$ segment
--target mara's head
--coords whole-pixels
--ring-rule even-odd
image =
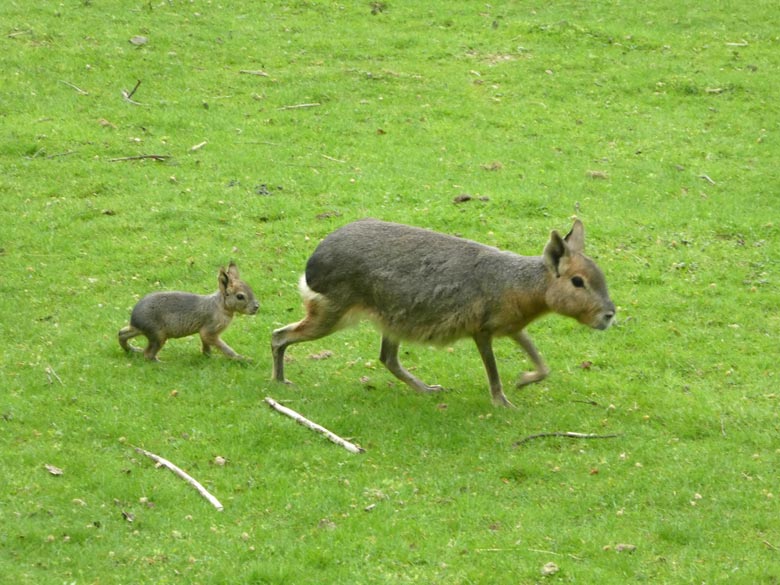
[[[563,238],[554,230],[544,250],[543,258],[552,278],[545,297],[550,310],[560,314],[572,317],[584,324],[597,329],[606,329],[612,324],[616,309],[609,296],[606,280],[602,272],[593,260],[584,255],[584,227],[581,221],[575,220],[572,230]]]
[[[256,314],[259,308],[259,304],[250,286],[240,279],[237,267],[232,261],[227,269],[221,267],[218,278],[220,290],[224,300],[224,307],[230,311],[251,315]]]

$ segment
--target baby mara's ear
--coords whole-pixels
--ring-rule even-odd
[[[230,283],[231,279],[228,272],[224,267],[221,267],[219,271],[218,277],[219,289],[223,294],[227,294],[227,289]]]

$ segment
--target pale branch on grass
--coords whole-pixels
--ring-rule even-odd
[[[327,160],[328,160],[339,163],[344,164],[346,163],[346,161],[339,159],[323,154],[320,155]]]
[[[215,507],[219,511],[223,511],[223,505],[197,481],[180,468],[171,462],[155,454],[141,448],[135,447],[136,451],[154,460],[158,465],[166,467],[182,479],[197,489],[197,491]]]
[[[700,178],[713,185],[716,185],[716,182],[710,177],[706,174],[702,174],[701,176],[700,174]]]
[[[265,401],[273,409],[291,418],[300,424],[307,427],[316,432],[322,434],[331,441],[343,447],[349,451],[358,454],[366,451],[362,448],[342,438],[316,423],[312,422],[295,411],[280,404],[270,397],[266,397]]]
[[[159,161],[164,161],[170,158],[170,155],[144,154],[145,155],[140,155],[124,157],[109,159],[108,162],[113,162],[134,161],[147,159],[151,159]]]
[[[45,369],[49,382],[49,384],[53,384],[53,378],[57,380],[60,384],[64,386],[64,384],[62,380],[53,368],[49,364]]]
[[[15,38],[23,35],[32,34],[34,30],[30,29],[25,29],[27,30],[21,30],[12,32],[8,34],[8,38]]]
[[[298,104],[283,106],[276,109],[281,110],[285,110],[302,109],[307,108],[318,107],[322,104],[318,103],[302,103]]]
[[[603,435],[586,433],[572,432],[546,432],[530,435],[514,443],[513,442],[513,447],[517,447],[524,443],[534,439],[548,437],[562,437],[584,439],[602,439],[615,438],[621,436],[618,434],[613,434]]]
[[[90,94],[86,91],[69,82],[63,80],[59,80],[62,81],[60,82],[66,85],[75,90],[75,91],[81,95],[88,95]]]
[[[260,70],[239,70],[239,74],[244,74],[265,77],[269,77],[269,74],[267,72]]]

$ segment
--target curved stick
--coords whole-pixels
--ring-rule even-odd
[[[603,439],[619,437],[619,434],[614,434],[602,435],[585,433],[571,432],[547,432],[531,435],[526,437],[513,443],[513,447],[517,447],[524,443],[537,438],[550,437],[563,437],[585,439]]]
[[[197,481],[177,466],[169,461],[155,454],[141,448],[135,447],[136,451],[154,460],[158,465],[166,467],[178,476],[197,489],[200,494],[205,498],[219,511],[223,511],[223,505]]]

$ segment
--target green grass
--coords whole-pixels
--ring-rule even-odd
[[[767,2],[517,3],[449,2],[139,2],[9,2],[0,7],[3,91],[0,97],[0,335],[0,572],[9,583],[44,583],[778,583],[780,536],[777,366],[778,312],[779,57],[775,7]],[[556,316],[531,325],[530,333],[554,371],[546,381],[519,392],[511,381],[528,363],[509,341],[496,343],[499,368],[515,410],[492,408],[479,356],[468,340],[443,349],[405,344],[401,358],[423,378],[453,391],[425,397],[403,388],[378,364],[378,335],[367,325],[289,350],[291,388],[270,383],[270,331],[302,316],[296,281],[319,238],[352,219],[369,215],[454,233],[524,254],[540,254],[550,229],[567,230],[575,213],[588,228],[586,249],[605,270],[619,313],[619,325],[601,334]],[[238,317],[224,337],[238,352],[255,358],[250,364],[200,356],[197,338],[170,341],[157,365],[123,354],[115,339],[136,300],[152,290],[214,291],[217,268],[233,258],[263,303],[257,317]],[[266,408],[267,394],[368,449],[352,455]],[[219,514],[184,482],[133,451],[139,445],[187,469],[226,505]],[[609,440],[538,439],[514,448],[521,437],[552,430],[621,434]],[[561,570],[544,578],[540,568],[550,561]],[[308,357],[327,348],[334,356],[317,362]],[[133,105],[122,98],[141,79]],[[636,552],[615,552],[616,544],[634,544]],[[153,154],[169,159],[113,160]],[[62,468],[63,476],[49,475],[46,463]],[[149,40],[139,47],[128,41],[138,34]]]

